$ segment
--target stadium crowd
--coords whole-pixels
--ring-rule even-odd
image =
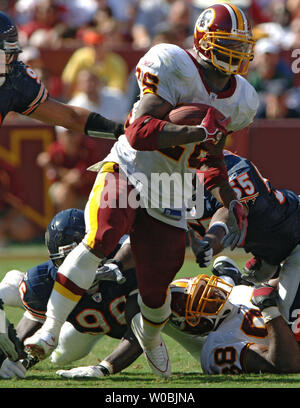
[[[135,75],[135,66],[141,56],[153,45],[162,42],[173,43],[185,48],[193,47],[193,30],[195,22],[200,12],[215,2],[208,0],[94,0],[16,0],[1,2],[0,10],[10,16],[18,27],[19,39],[23,51],[19,58],[35,70],[47,88],[51,96],[66,103],[87,108],[117,122],[124,122],[139,92]],[[300,118],[300,77],[297,61],[297,50],[300,44],[300,0],[239,0],[233,2],[247,14],[251,22],[256,41],[255,55],[247,77],[259,94],[260,103],[256,118]],[[86,180],[84,187],[79,180],[81,168],[88,167],[94,158],[83,153],[93,150],[93,141],[78,137],[78,148],[69,153],[66,146],[67,132],[63,137],[61,129],[57,128],[57,137],[47,152],[42,152],[37,158],[37,165],[45,169],[50,183],[49,197],[56,211],[71,207],[83,208],[94,180]],[[11,207],[18,212],[15,204],[7,204],[7,197],[1,192],[0,201],[2,208],[0,220],[0,247],[9,239],[23,242],[33,239],[37,233],[36,229],[24,218],[24,234],[20,236],[9,231]],[[19,116],[11,112],[5,121],[15,120]],[[7,231],[3,240],[1,231]],[[66,193],[71,201],[65,199]],[[7,171],[2,167],[3,174]]]

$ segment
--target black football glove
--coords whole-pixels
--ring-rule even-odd
[[[192,249],[193,252],[196,258],[196,261],[200,267],[208,267],[211,262],[211,260],[213,256],[213,250],[210,245],[209,241],[202,240],[198,237],[193,229],[190,229],[189,232],[190,242]]]
[[[253,305],[257,306],[260,310],[261,312],[270,307],[277,307],[278,295],[278,291],[272,286],[268,284],[264,283],[264,284],[257,285],[254,287],[251,301]]]

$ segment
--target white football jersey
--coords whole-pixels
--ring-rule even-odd
[[[208,374],[231,373],[236,373],[244,371],[243,362],[244,351],[251,343],[259,343],[268,344],[268,333],[259,309],[252,304],[250,300],[253,292],[253,288],[248,286],[239,285],[234,287],[229,298],[230,302],[235,306],[235,310],[224,320],[216,331],[210,333],[207,337],[202,349],[201,356],[201,364],[203,372]]]
[[[153,93],[166,100],[175,107],[179,104],[186,103],[200,103],[212,106],[219,110],[226,117],[231,116],[231,121],[227,130],[234,131],[244,128],[252,122],[257,110],[258,100],[256,92],[246,79],[238,75],[231,77],[231,84],[228,90],[218,93],[214,93],[209,90],[195,60],[188,52],[173,44],[158,44],[150,49],[140,61],[137,66],[137,75],[141,96],[146,93]],[[141,199],[149,214],[162,221],[181,228],[186,228],[185,210],[192,193],[192,175],[195,171],[194,162],[201,154],[201,150],[197,147],[201,143],[192,143],[158,151],[137,151],[131,147],[125,135],[122,135],[114,145],[110,153],[104,161],[117,162],[127,174],[129,179],[141,193]],[[130,123],[135,119],[135,113],[140,100],[133,106]]]
[[[250,300],[252,295],[253,288],[248,286],[241,285],[233,287],[229,300],[234,306],[233,311],[225,318],[216,331],[210,333],[205,337],[195,335],[185,331],[181,331],[178,324],[171,318],[163,329],[163,333],[167,334],[180,344],[201,364],[203,372],[208,374],[229,373],[237,373],[243,371],[243,352],[247,347],[253,343],[261,343],[268,344],[268,333],[259,309],[252,304]]]

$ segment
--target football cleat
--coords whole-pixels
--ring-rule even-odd
[[[166,346],[164,342],[161,337],[159,345],[152,349],[145,348],[144,353],[149,366],[154,374],[158,376],[166,378],[170,377],[171,373],[171,366],[169,357],[168,352]]]
[[[147,362],[150,368],[154,374],[161,377],[168,378],[171,374],[171,366],[169,358],[167,349],[164,342],[161,337],[159,331],[153,339],[152,335],[151,338],[145,334],[142,328],[142,318],[140,312],[133,317],[131,324],[131,328],[144,352]]]
[[[47,358],[57,346],[57,342],[55,338],[51,333],[44,331],[40,329],[32,336],[28,338],[24,341],[25,350],[31,357],[36,357],[40,360]]]

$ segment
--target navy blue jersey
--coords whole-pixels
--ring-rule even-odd
[[[254,164],[250,161],[225,150],[225,161],[228,172],[230,184],[236,193],[239,201],[246,203],[249,211],[248,218],[248,229],[244,248],[246,252],[250,252],[254,255],[262,257],[265,261],[271,264],[276,265],[283,261],[290,253],[296,245],[300,243],[300,205],[298,195],[291,191],[287,190],[277,190],[273,188],[269,181],[262,176]],[[197,231],[203,236],[209,220],[215,212],[221,205],[209,192],[205,191],[205,206],[203,217],[197,221]]]
[[[100,333],[105,334],[111,337],[120,339],[125,333],[127,329],[125,318],[125,305],[127,298],[131,292],[137,288],[136,274],[134,268],[124,272],[127,281],[121,285],[114,282],[103,281],[99,285],[99,290],[93,295],[84,295],[70,314],[67,319],[77,330],[83,333]],[[51,260],[28,270],[23,280],[20,285],[20,292],[24,307],[34,316],[45,320],[48,300],[52,291],[56,276],[57,269]]]
[[[4,120],[5,116],[11,111],[17,112],[25,115],[29,115],[42,103],[48,98],[48,91],[38,78],[37,74],[29,67],[20,61],[14,61],[10,66],[9,74],[6,74],[6,79],[4,83],[0,88],[0,123]]]

